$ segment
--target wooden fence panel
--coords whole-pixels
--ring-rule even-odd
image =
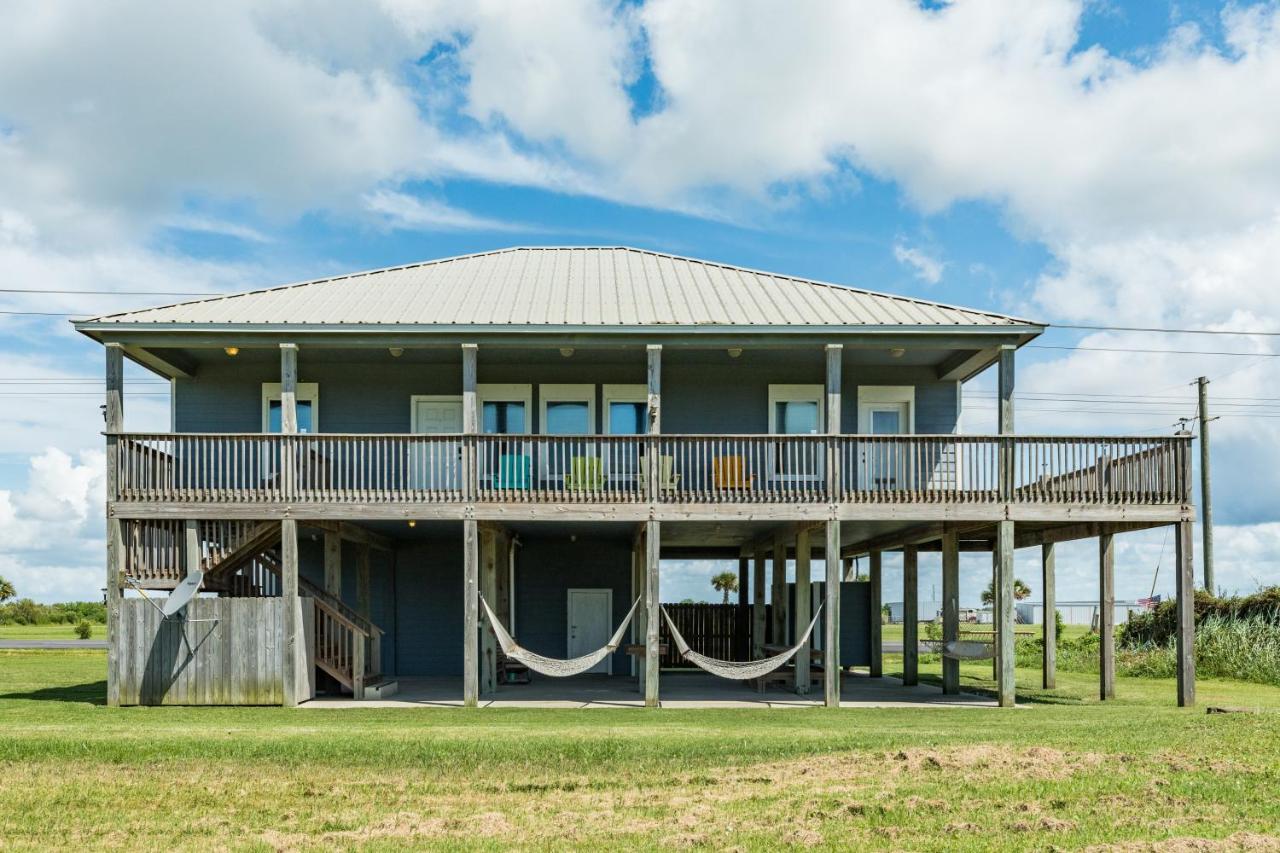
[[[118,646],[120,657],[121,705],[278,705],[283,703],[282,660],[283,639],[282,598],[196,598],[185,608],[185,619],[164,620],[160,612],[144,599],[130,598],[122,601]]]
[[[739,654],[741,647],[737,634],[739,604],[685,603],[681,604],[662,604],[692,650],[713,658],[724,660],[741,660]],[[689,668],[693,666],[684,660],[671,639],[664,619],[661,623],[661,642],[667,646],[667,651],[662,657],[661,664],[662,668]]]

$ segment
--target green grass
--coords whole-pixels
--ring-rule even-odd
[[[48,639],[71,640],[79,639],[75,632],[75,624],[27,625],[14,625],[0,625],[0,640],[43,640]],[[106,626],[102,624],[92,624],[91,640],[106,640]]]
[[[398,848],[642,848],[697,846],[771,849],[784,844],[915,850],[1064,848],[1140,840],[1255,838],[1280,828],[1280,687],[1211,680],[1200,685],[1201,704],[1257,707],[1264,712],[1215,715],[1174,707],[1171,680],[1119,679],[1117,701],[1099,704],[1094,677],[1062,672],[1057,690],[1041,691],[1032,669],[1017,673],[1025,709],[701,710],[347,710],[105,708],[102,651],[0,652],[0,840],[13,849],[75,847]],[[966,689],[990,690],[990,665],[962,666]],[[937,679],[938,666],[929,664],[924,678]]]

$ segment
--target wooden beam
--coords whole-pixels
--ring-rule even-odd
[[[906,546],[903,552],[903,686],[914,686],[918,684],[919,657],[918,615],[919,611],[918,590],[918,551],[916,546]]]
[[[359,615],[367,620],[371,619],[371,586],[370,545],[359,543],[357,547],[357,556],[356,609]]]
[[[828,344],[825,349],[826,361],[826,431],[828,435],[837,436],[841,433],[842,393],[842,366],[843,346],[839,344]],[[835,441],[828,441],[826,451],[826,467],[828,494],[834,497],[841,494],[841,457]]]
[[[985,369],[998,359],[998,348],[991,347],[977,350],[967,349],[960,350],[940,363],[936,369],[936,376],[939,381],[965,381]]]
[[[825,588],[824,603],[825,609],[824,664],[824,704],[828,707],[839,707],[841,686],[840,624],[841,610],[841,597],[840,522],[830,519],[826,524],[826,541],[824,551],[825,575]]]
[[[755,552],[753,558],[754,565],[752,594],[753,598],[752,617],[752,659],[760,659],[764,657],[767,609],[766,604],[767,600],[766,595],[767,582],[766,577],[766,550],[759,547]]]
[[[1114,547],[1113,534],[1108,530],[1099,535],[1099,626],[1100,648],[1100,699],[1107,700],[1115,697],[1114,599]]]
[[[1079,522],[1039,529],[1023,529],[1024,525],[1019,525],[1015,537],[1015,547],[1020,548],[1094,538],[1101,534],[1103,522]],[[1115,533],[1147,529],[1155,526],[1150,522],[1121,522],[1107,522],[1108,527]]]
[[[341,538],[337,532],[326,530],[324,534],[324,590],[341,600],[342,594],[342,559]]]
[[[1193,552],[1192,522],[1184,521],[1175,526],[1177,572],[1176,581],[1176,608],[1177,704],[1181,707],[1192,707],[1196,700],[1195,672],[1196,668],[1194,651],[1195,641],[1195,623],[1194,600],[1195,582]]]
[[[800,634],[807,626],[811,618],[811,555],[810,536],[807,530],[797,534],[795,548],[795,571],[793,628],[797,641]],[[801,645],[794,658],[794,687],[796,694],[807,695],[810,689],[811,653],[811,643],[807,641]]]
[[[647,525],[645,540],[645,608],[647,616],[646,626],[645,681],[645,707],[655,708],[659,706],[660,640],[660,541],[660,521],[650,521]]]
[[[391,537],[372,531],[352,522],[317,519],[301,519],[303,526],[336,533],[340,538],[354,543],[368,546],[380,550],[393,552],[396,548],[396,543]]]
[[[775,644],[782,644],[786,642],[787,606],[786,564],[787,558],[787,546],[785,540],[777,539],[772,544],[771,611],[770,641]]]
[[[876,678],[883,677],[882,602],[882,551],[872,551],[869,555],[869,573],[871,610],[870,633],[871,643],[870,666],[870,676]]]
[[[999,533],[995,555],[997,570],[998,608],[995,614],[997,620],[998,654],[999,670],[997,682],[997,694],[1000,707],[1012,708],[1015,704],[1015,691],[1014,572],[1014,521],[999,522]]]
[[[1041,545],[1043,599],[1044,603],[1042,625],[1043,656],[1042,665],[1042,685],[1044,689],[1054,689],[1056,685],[1056,652],[1057,638],[1056,615],[1056,561],[1055,546],[1052,542]]]
[[[1014,409],[1015,363],[1016,347],[1012,345],[1004,345],[999,348],[998,377],[998,433],[1002,435],[1009,435],[1014,433]]]
[[[123,523],[108,507],[106,520],[106,604],[108,649],[107,654],[107,704],[112,707],[120,705],[120,617],[124,568]],[[119,344],[109,343],[105,345],[105,376],[106,492],[108,500],[114,500],[118,491],[118,434],[123,431],[123,351]]]
[[[296,707],[301,700],[298,681],[308,674],[299,672],[298,662],[301,652],[301,627],[299,623],[300,607],[298,575],[299,568],[297,522],[292,519],[283,519],[281,523],[281,551],[280,576],[283,613],[282,626],[284,635],[282,649],[283,704],[287,707]]]
[[[296,434],[298,430],[296,399],[298,376],[298,345],[291,343],[281,343],[280,347],[281,361],[281,432],[285,434]]]
[[[193,359],[173,350],[163,356],[151,350],[134,345],[124,347],[124,351],[129,358],[138,364],[167,378],[191,378],[197,373],[197,362]]]
[[[943,643],[959,640],[959,559],[958,536],[954,530],[948,530],[943,533],[942,547]],[[945,656],[942,660],[943,693],[950,695],[959,694],[959,661]]]
[[[492,608],[497,608],[497,534],[494,528],[486,526],[478,528],[480,572],[479,588],[481,593]],[[486,619],[480,634],[480,691],[488,695],[495,693],[497,686],[497,658],[498,650],[495,629]]]
[[[463,701],[465,707],[476,707],[478,703],[479,684],[478,677],[478,592],[479,558],[478,528],[476,521],[469,519],[463,521],[464,545],[464,603],[463,672]]]

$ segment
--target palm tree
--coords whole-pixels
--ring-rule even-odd
[[[713,588],[723,593],[723,603],[728,605],[730,592],[738,591],[738,577],[736,573],[731,571],[725,571],[715,575],[711,580]]]
[[[1031,593],[1031,589],[1020,579],[1015,579],[1013,584],[1014,588],[1014,600],[1019,601],[1026,599]],[[991,605],[994,601],[994,580],[982,594],[981,598],[983,605]]]
[[[16,591],[14,586],[6,579],[0,576],[0,603],[16,597]]]

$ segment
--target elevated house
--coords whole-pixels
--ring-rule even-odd
[[[480,596],[523,646],[550,657],[574,657],[600,646],[639,598],[631,645],[601,660],[598,672],[637,673],[647,704],[660,699],[660,558],[707,556],[740,562],[745,656],[759,658],[770,640],[794,639],[819,603],[827,603],[820,632],[795,659],[794,688],[807,693],[816,675],[827,704],[839,704],[841,669],[865,662],[879,676],[880,554],[903,551],[907,612],[916,610],[918,553],[941,551],[944,636],[957,637],[960,550],[990,551],[1000,596],[995,641],[1000,702],[1013,703],[1013,549],[1042,548],[1045,588],[1052,593],[1055,542],[1097,536],[1103,607],[1102,697],[1112,696],[1113,535],[1166,524],[1177,528],[1179,590],[1191,590],[1189,437],[1028,436],[1014,433],[1014,353],[1044,330],[1043,324],[1003,315],[629,248],[514,248],[79,320],[74,327],[105,346],[110,703],[302,703],[326,685],[362,696],[383,695],[397,676],[453,677],[466,704],[500,688],[505,666]],[[170,432],[144,435],[123,430],[122,364],[125,357],[172,381]],[[993,365],[999,372],[998,430],[990,435],[960,434],[961,385]],[[163,591],[198,572],[206,594],[168,621],[128,590]],[[871,578],[860,607],[841,606],[849,561],[869,554]],[[1193,662],[1181,655],[1178,702],[1193,702]],[[915,682],[914,623],[908,622],[904,676]],[[943,691],[959,691],[958,661],[944,662]],[[1191,648],[1190,594],[1178,636]],[[868,651],[849,654],[846,637],[862,632]],[[810,579],[810,556],[825,560],[824,578]],[[785,580],[788,559],[796,565],[794,589]]]

